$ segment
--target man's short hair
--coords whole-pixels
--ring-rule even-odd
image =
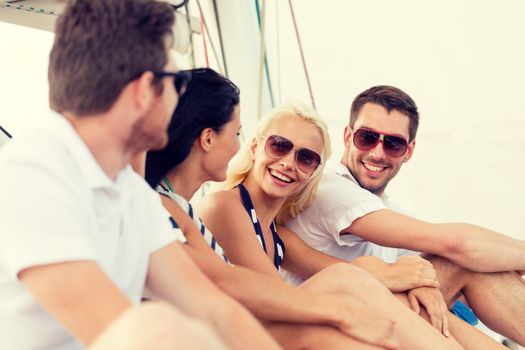
[[[87,114],[105,112],[110,109],[126,85],[146,71],[162,70],[166,66],[169,41],[173,39],[172,29],[174,21],[174,15],[171,6],[166,2],[150,0],[71,0],[64,12],[57,21],[53,48],[50,54],[48,75],[49,83],[50,107],[58,112],[68,111],[79,116]],[[160,94],[161,88],[160,79],[153,81]]]
[[[410,96],[398,88],[391,86],[382,85],[372,87],[359,94],[352,103],[349,124],[352,129],[362,108],[367,103],[373,103],[383,106],[389,113],[393,110],[399,111],[409,117],[409,141],[412,141],[415,137],[417,132],[419,121],[419,115],[416,104]]]

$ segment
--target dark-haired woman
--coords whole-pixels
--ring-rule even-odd
[[[162,196],[163,203],[184,233],[188,241],[186,249],[202,270],[222,289],[243,304],[258,318],[285,349],[393,349],[397,348],[394,321],[371,310],[375,308],[349,296],[322,293],[302,288],[291,287],[281,280],[227,263],[222,249],[197,216],[189,202],[193,195],[205,181],[221,181],[225,179],[228,162],[238,150],[238,135],[240,127],[239,106],[239,90],[232,82],[210,69],[196,69],[192,72],[192,79],[179,101],[168,130],[169,142],[165,149],[148,153],[146,161],[146,179]],[[363,272],[372,294],[387,295],[387,291],[378,283]]]

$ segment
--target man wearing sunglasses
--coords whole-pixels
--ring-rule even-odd
[[[147,150],[163,148],[168,140],[167,127],[188,76],[176,73],[168,51],[173,41],[174,12],[168,2],[149,0],[77,0],[70,2],[57,21],[54,41],[49,60],[49,99],[52,112],[45,124],[33,127],[2,147],[0,154],[0,299],[0,349],[82,349],[91,344],[97,349],[152,349],[165,348],[218,349],[276,349],[280,348],[246,309],[219,290],[197,267],[183,250],[184,236],[161,204],[160,198],[128,164],[134,156]],[[163,300],[175,307],[144,307],[138,324],[129,325],[127,316],[139,304],[146,286],[157,300]],[[103,336],[105,346],[93,342],[112,322],[118,334]],[[152,319],[156,322],[145,326],[143,321]]]
[[[525,269],[525,242],[474,225],[464,224],[434,224],[415,219],[402,213],[401,209],[392,202],[384,192],[389,182],[397,175],[402,165],[410,159],[416,143],[415,139],[419,120],[418,110],[413,100],[400,89],[389,86],[375,86],[359,94],[352,103],[350,121],[344,132],[345,150],[340,162],[333,171],[324,174],[312,205],[285,225],[293,231],[312,247],[335,257],[355,263],[368,270],[386,284],[392,291],[408,291],[412,306],[417,311],[419,307],[417,301],[424,305],[437,298],[436,289],[423,279],[414,284],[425,263],[420,257],[403,257],[403,255],[414,255],[414,251],[428,253],[423,257],[432,263],[439,279],[440,289],[448,306],[452,306],[459,295],[463,294],[478,316],[487,326],[525,346],[525,314],[513,312],[525,308],[525,284],[520,275]],[[364,256],[375,256],[389,264],[370,263]],[[399,278],[388,280],[384,275],[393,274]],[[288,251],[290,246],[286,241]]]

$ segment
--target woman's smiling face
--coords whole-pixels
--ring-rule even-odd
[[[306,173],[298,168],[296,154],[299,149],[303,148],[314,152],[319,155],[323,154],[323,150],[324,144],[322,135],[318,128],[312,123],[294,115],[290,115],[277,119],[268,129],[264,136],[255,140],[252,145],[252,154],[254,158],[254,164],[250,174],[265,193],[272,197],[285,199],[302,190],[309,182],[311,175]],[[270,135],[275,135],[286,138],[293,143],[293,147],[291,151],[281,157],[277,158],[269,156],[264,148]]]

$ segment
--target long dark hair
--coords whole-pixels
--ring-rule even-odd
[[[145,177],[150,186],[155,188],[166,174],[185,160],[189,154],[193,144],[204,129],[211,128],[217,132],[221,131],[225,124],[231,121],[234,108],[239,104],[239,88],[228,79],[209,68],[198,68],[190,71],[192,76],[184,94],[180,98],[168,128],[169,141],[167,146],[162,150],[148,152],[146,160],[146,172]]]

